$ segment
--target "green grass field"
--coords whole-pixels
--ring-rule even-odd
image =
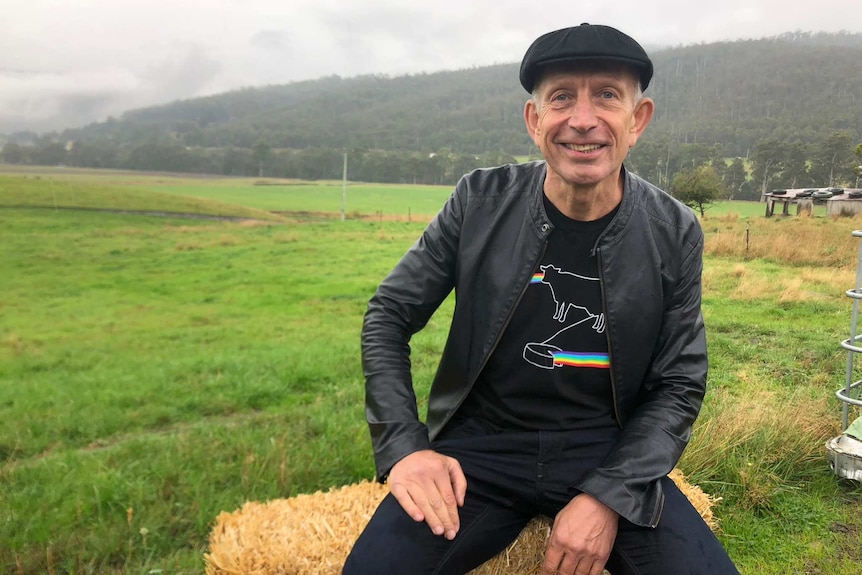
[[[266,500],[371,478],[373,469],[364,414],[358,337],[365,304],[382,278],[423,229],[421,221],[298,220],[268,216],[260,210],[282,209],[279,186],[138,174],[29,174],[0,178],[0,573],[202,573],[206,538],[218,512],[236,510],[245,500]],[[718,498],[719,536],[744,574],[857,574],[862,572],[862,492],[858,484],[838,480],[829,469],[822,443],[839,432],[840,407],[832,394],[843,383],[846,356],[837,343],[849,333],[850,301],[843,294],[855,282],[856,244],[848,235],[858,221],[815,218],[763,219],[759,203],[756,217],[733,207],[707,214],[704,309],[711,353],[710,391],[690,447],[680,465],[693,481]],[[418,394],[426,393],[448,328],[451,300],[412,343]],[[449,190],[367,186],[369,202],[359,213],[375,214],[378,200],[427,217],[438,209]],[[250,218],[239,223],[55,208],[53,191],[66,178],[68,206],[185,212],[196,204],[203,213]],[[288,210],[337,212],[316,185],[297,185]],[[756,238],[749,252],[739,246],[748,225]],[[808,259],[777,244],[800,244]]]
[[[108,170],[95,171],[79,169],[0,165],[0,176],[30,179],[27,194],[7,183],[0,188],[0,205],[40,205],[120,207],[127,209],[147,209],[141,206],[144,197],[149,205],[167,207],[176,212],[192,211],[216,215],[232,208],[236,214],[254,216],[245,210],[264,210],[268,212],[321,212],[327,214],[340,214],[342,207],[342,183],[337,181],[307,182],[266,178],[192,177],[173,174],[154,174]],[[451,192],[452,187],[442,186],[365,184],[349,182],[345,192],[345,212],[349,218],[393,219],[426,221],[437,212]],[[764,216],[765,206],[755,202],[725,201],[711,204],[706,213],[707,219],[735,214],[744,218]],[[825,208],[817,205],[815,215],[825,215]],[[142,191],[153,192],[142,196]]]
[[[195,178],[165,174],[156,175],[114,171],[97,172],[90,170],[17,167],[8,177],[13,179],[0,184],[1,205],[28,205],[91,206],[102,201],[102,207],[122,206],[126,209],[144,209],[139,204],[146,199],[152,204],[173,207],[170,211],[192,211],[217,214],[230,208],[239,215],[255,216],[252,210],[304,212],[340,213],[342,208],[342,182],[304,182],[263,178],[229,178],[225,177]],[[426,221],[437,212],[451,192],[451,188],[442,186],[388,185],[348,183],[345,193],[345,212],[350,217],[381,216],[385,219],[409,219],[414,215]],[[27,177],[28,193],[24,193],[20,181],[15,189],[12,180],[20,180],[21,176]]]

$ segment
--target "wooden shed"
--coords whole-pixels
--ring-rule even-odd
[[[855,216],[862,213],[862,190],[851,189],[853,190],[846,190],[845,193],[839,196],[835,196],[826,202],[827,210],[827,216]],[[851,197],[847,194],[852,191],[854,192],[859,191],[858,197]]]

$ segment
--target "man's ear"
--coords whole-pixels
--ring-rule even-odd
[[[654,101],[650,98],[643,97],[638,101],[633,112],[634,121],[630,129],[629,138],[630,138],[629,145],[631,148],[635,145],[640,136],[646,128],[654,114],[655,106]]]
[[[539,146],[540,139],[539,114],[537,105],[533,98],[530,98],[526,103],[524,109],[524,119],[528,133],[535,144]]]

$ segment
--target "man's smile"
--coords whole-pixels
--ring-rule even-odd
[[[568,149],[578,152],[591,152],[599,149],[604,146],[601,144],[577,144],[563,143],[562,145]]]

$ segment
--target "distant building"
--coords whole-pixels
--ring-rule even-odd
[[[763,195],[766,203],[766,218],[774,215],[776,204],[782,204],[782,215],[788,216],[791,204],[796,206],[796,215],[812,213],[814,204],[826,204],[826,216],[854,216],[862,212],[862,189],[854,188],[807,188],[803,189],[778,189]]]

